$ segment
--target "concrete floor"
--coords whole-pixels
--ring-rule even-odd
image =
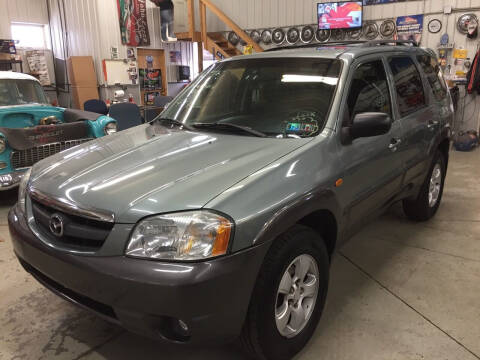
[[[399,206],[395,206],[385,215],[351,240],[335,257],[332,268],[331,285],[325,313],[313,339],[297,359],[308,360],[347,360],[406,359],[459,360],[480,359],[480,150],[469,153],[453,153],[442,206],[434,220],[424,224],[411,223],[404,218]],[[174,359],[179,360],[202,359],[225,359],[240,360],[244,358],[235,346],[224,346],[219,348],[187,349],[161,344],[130,334],[95,317],[58,298],[40,286],[20,268],[12,252],[6,221],[7,208],[15,202],[15,193],[2,193],[0,203],[0,271],[2,278],[0,285],[0,359]]]

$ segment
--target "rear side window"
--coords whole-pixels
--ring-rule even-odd
[[[417,59],[421,66],[428,80],[430,86],[437,101],[441,101],[445,99],[447,95],[447,90],[445,82],[443,78],[441,70],[436,59],[428,55],[418,55]]]
[[[410,57],[394,57],[389,60],[390,67],[394,76],[395,88],[397,95],[398,106],[401,117],[403,117],[415,112],[425,106],[425,96],[421,76],[415,65]]]
[[[386,113],[391,116],[391,104],[386,73],[382,60],[376,60],[359,65],[355,72],[351,84],[347,101],[350,119],[350,122],[358,113],[373,112],[379,112]]]

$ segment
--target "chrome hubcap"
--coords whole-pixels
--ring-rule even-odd
[[[441,187],[442,183],[442,172],[440,163],[437,163],[434,168],[431,176],[429,188],[429,207],[433,207],[437,204],[440,194]]]
[[[275,308],[275,318],[277,328],[281,335],[288,338],[292,338],[299,334],[307,324],[313,312],[318,293],[319,286],[318,282],[319,276],[318,267],[314,258],[306,254],[302,254],[292,261],[283,275],[277,292]]]

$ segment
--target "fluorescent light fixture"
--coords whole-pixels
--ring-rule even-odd
[[[330,85],[337,85],[338,81],[338,78],[332,77],[319,76],[309,75],[300,75],[290,74],[286,74],[282,76],[282,80],[280,80],[284,83],[324,83]]]

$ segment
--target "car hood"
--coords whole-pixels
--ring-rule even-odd
[[[105,137],[56,155],[35,165],[30,184],[33,188],[62,201],[73,203],[80,208],[105,210],[114,214],[116,223],[135,223],[138,219],[149,215],[174,211],[202,208],[210,200],[242,179],[307,143],[312,139],[284,139],[260,138],[219,133],[202,133],[166,128],[159,125],[142,125],[114,135]]]
[[[0,106],[0,128],[17,128],[15,129],[37,126],[41,118],[48,116],[55,116],[62,120],[64,109],[47,105],[33,104],[29,104],[25,105]]]

